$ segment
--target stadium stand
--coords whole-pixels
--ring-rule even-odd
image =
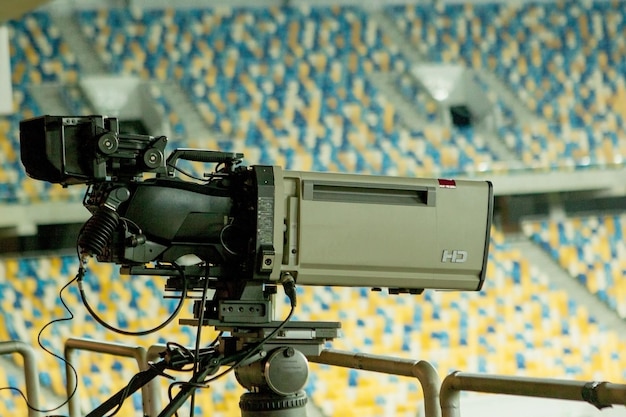
[[[60,288],[77,274],[78,262],[74,256],[41,256],[32,258],[13,258],[0,260],[0,281],[3,321],[3,340],[20,340],[37,347],[37,336],[46,324],[53,320],[71,317],[58,296]],[[129,331],[138,331],[152,328],[166,319],[176,307],[177,299],[163,299],[164,278],[135,276],[131,278],[121,276],[114,265],[94,262],[89,263],[88,272],[85,278],[87,299],[99,316],[112,326]],[[56,323],[45,329],[40,337],[45,347],[62,356],[65,340],[70,337],[79,337],[148,348],[153,345],[174,342],[193,347],[195,343],[195,329],[173,323],[159,333],[141,337],[118,335],[97,324],[82,305],[75,283],[63,295],[63,300],[71,311],[72,319]],[[133,360],[103,355],[81,353],[79,358],[77,370],[79,375],[81,405],[85,411],[91,410],[125,385],[138,370]],[[62,398],[66,391],[64,363],[39,349],[38,354],[41,384]],[[212,386],[211,395],[202,394],[199,405],[212,409],[217,406],[218,398],[231,395],[226,390],[241,392],[233,378]],[[6,401],[7,396],[2,395],[8,409],[14,407],[26,414],[25,404],[14,395]],[[132,403],[135,409],[141,410],[141,402],[135,397]],[[212,337],[208,328],[204,333],[207,340]],[[237,401],[232,405],[237,412]],[[168,398],[165,390],[163,398]]]
[[[456,173],[493,160],[494,156],[480,139],[473,140],[477,133],[458,132],[464,147],[457,146],[455,133],[434,124],[418,132],[402,129],[394,107],[368,80],[367,75],[377,71],[404,71],[408,64],[361,9],[348,7],[330,8],[305,8],[285,7],[276,9],[136,10],[80,11],[79,16],[85,35],[106,52],[103,57],[113,72],[158,78],[165,76],[178,79],[193,100],[208,125],[233,139],[234,144],[222,143],[229,149],[233,147],[261,149],[259,163],[277,163],[287,168],[412,175],[429,172]],[[424,107],[426,118],[433,118],[433,104]],[[410,152],[396,144],[401,141],[413,145]],[[144,51],[150,51],[151,61],[145,62]],[[310,162],[310,153],[319,156]],[[272,158],[275,148],[279,154]]]
[[[436,121],[435,104],[399,76],[400,90],[417,101],[416,108],[429,123],[421,130],[404,128],[394,106],[367,78],[376,71],[405,74],[409,64],[361,8],[343,7],[323,8],[114,9],[76,12],[82,29],[112,73],[134,75],[150,80],[180,82],[207,124],[230,139],[193,139],[168,99],[156,88],[150,91],[182,146],[243,151],[250,163],[275,163],[289,169],[323,170],[402,175],[454,175],[498,163],[480,131],[443,126]],[[626,377],[625,342],[622,335],[603,327],[585,307],[574,302],[494,229],[486,288],[480,293],[427,292],[421,296],[398,296],[344,288],[299,288],[299,320],[341,320],[344,335],[332,344],[337,349],[428,359],[442,376],[455,368],[473,372],[623,381]],[[500,137],[530,169],[622,164],[625,112],[614,98],[624,95],[623,63],[615,58],[624,53],[624,37],[608,35],[624,32],[624,23],[611,13],[610,3],[589,2],[566,7],[559,5],[394,6],[386,9],[424,55],[434,62],[461,62],[473,68],[487,68],[512,85],[528,107],[546,120],[531,126],[517,126],[503,102]],[[88,108],[77,87],[81,68],[46,12],[37,11],[9,24],[13,41],[11,54],[17,114],[0,117],[0,202],[5,203],[47,201],[71,197],[79,189],[66,189],[26,179],[19,162],[18,120],[41,113],[28,90],[44,82],[66,83],[64,100],[73,112],[82,113]],[[584,278],[590,289],[625,317],[624,291],[613,277],[625,269],[614,259],[622,253],[620,216],[525,224],[525,230],[559,259],[573,276]],[[57,298],[58,288],[74,276],[77,264],[75,257],[49,256],[0,260],[1,337],[36,344],[36,334],[49,320],[67,315]],[[327,416],[415,416],[422,394],[415,381],[313,364],[307,392]],[[163,301],[159,281],[122,279],[112,266],[91,262],[88,295],[105,319],[115,325],[146,328],[172,310],[171,300]],[[147,346],[171,340],[192,345],[194,334],[185,326],[172,326],[150,338],[122,338],[103,330],[83,310],[75,288],[65,294],[75,318],[55,325],[43,335],[47,345],[60,353],[64,338],[76,336]],[[135,365],[119,359],[81,355],[79,369],[84,409],[90,409],[130,379]],[[232,377],[201,393],[197,407],[225,415],[239,415],[237,401],[241,390]],[[61,363],[42,352],[41,383],[59,396],[66,392]],[[24,404],[13,393],[0,392],[0,415],[26,415]],[[0,367],[0,385],[20,385]],[[575,23],[587,28],[578,34],[568,29]],[[540,27],[546,39],[532,35]],[[605,235],[616,240],[600,244]],[[131,408],[141,408],[135,396]]]
[[[611,35],[623,32],[624,22],[614,11],[615,3],[598,1],[569,5],[557,2],[545,4],[525,3],[512,4],[414,5],[389,7],[389,11],[405,34],[424,55],[433,62],[460,63],[474,69],[488,69],[504,80],[526,105],[545,120],[540,126],[504,127],[500,133],[529,166],[547,166],[564,160],[575,165],[622,163],[623,145],[624,111],[621,98],[624,94],[624,76],[618,69],[624,63],[618,58],[626,46],[622,36]]]
[[[531,266],[521,253],[510,246],[502,234],[494,230],[486,288],[478,293],[427,292],[420,296],[391,295],[358,288],[302,287],[298,289],[299,305],[296,320],[341,321],[343,335],[331,344],[335,349],[411,358],[428,358],[442,376],[457,369],[475,372],[546,377],[623,380],[626,376],[626,363],[621,353],[626,344],[615,332],[604,328],[585,307],[574,303],[563,290],[551,288],[548,278]],[[37,332],[50,320],[68,315],[56,296],[60,286],[74,276],[77,262],[73,257],[45,257],[24,259],[4,259],[0,264],[2,292],[2,313],[7,324],[5,339],[25,341],[35,346]],[[358,415],[375,416],[390,410],[396,415],[415,415],[422,394],[416,381],[382,374],[363,373],[311,363],[312,376],[306,389],[310,397],[328,415]],[[111,265],[90,262],[87,297],[106,321],[117,327],[135,329],[152,327],[172,311],[175,300],[163,300],[159,277],[121,277]],[[189,346],[193,346],[194,332],[184,326],[170,325],[164,331],[142,338],[115,335],[95,323],[83,309],[74,285],[63,297],[75,316],[73,320],[55,324],[43,334],[45,345],[58,353],[66,337],[82,337],[147,347],[152,344],[174,341]],[[94,362],[91,356],[81,355],[78,371],[81,378],[81,393],[91,399],[82,405],[87,409],[94,407],[130,380],[137,367],[132,362],[105,356]],[[212,384],[210,394],[203,393],[198,406],[238,413],[237,400],[230,405],[220,404],[221,399],[233,400],[242,392],[233,379]],[[41,351],[41,382],[59,395],[66,391],[59,361]],[[135,408],[140,409],[140,402],[135,399]],[[14,406],[21,407],[20,402],[13,400]],[[97,294],[109,294],[104,299]]]
[[[44,12],[31,12],[22,19],[8,22],[9,35],[12,40],[10,51],[14,108],[20,110],[13,114],[0,117],[0,146],[3,152],[0,158],[0,199],[3,203],[30,202],[75,198],[77,190],[63,190],[58,187],[51,187],[47,184],[27,180],[19,159],[19,120],[41,115],[39,107],[28,88],[48,82],[59,83],[77,83],[79,68],[74,55],[60,37],[59,32],[52,23],[49,14]]]
[[[393,106],[366,79],[374,71],[394,71],[405,75],[409,64],[362,10],[352,7],[322,8],[274,8],[179,10],[104,9],[77,13],[83,29],[113,73],[138,75],[147,79],[176,79],[182,84],[209,125],[232,139],[233,146],[262,150],[254,162],[276,163],[293,168],[360,172],[424,175],[454,175],[479,167],[482,172],[497,160],[477,132],[429,126],[418,132],[402,128]],[[510,110],[500,104],[505,121],[499,132],[501,139],[531,168],[622,164],[623,115],[617,100],[623,80],[610,60],[622,46],[619,39],[602,41],[601,48],[588,48],[585,41],[607,29],[597,21],[612,10],[602,1],[564,10],[558,5],[401,6],[386,9],[411,38],[421,37],[419,48],[433,62],[461,62],[472,68],[489,68],[521,94],[544,94],[539,114],[547,113],[546,121],[528,126],[509,125]],[[45,12],[34,12],[24,19],[9,24],[20,48],[13,48],[13,78],[16,83],[52,81],[75,82],[79,65]],[[552,76],[553,56],[561,57],[575,69],[581,53],[585,54],[584,80],[596,80],[602,88],[572,88],[577,71],[558,70],[556,77],[564,83],[564,92],[540,88],[529,89],[526,84],[541,86],[545,74]],[[534,51],[544,51],[551,60],[534,59],[528,76],[536,80],[516,83],[519,62]],[[513,14],[547,31],[547,37],[516,47],[517,38],[527,39],[531,24],[508,24]],[[581,40],[569,34],[567,27],[580,19],[594,23]],[[576,117],[567,117],[573,110],[541,110],[572,102],[577,103]],[[461,41],[457,52],[446,37],[453,34]],[[503,56],[494,67],[493,61],[483,62],[476,57]],[[426,120],[433,118],[433,103],[424,106]],[[72,109],[84,108],[72,101],[72,91],[66,92]],[[474,45],[480,35],[479,50],[489,52],[478,56]],[[412,144],[409,153],[401,145]],[[434,130],[434,138],[423,133]],[[594,120],[582,120],[594,113]],[[311,161],[309,153],[320,155]],[[251,114],[263,116],[252,121]],[[36,40],[43,36],[51,41]]]
[[[626,286],[624,282],[623,275],[626,268],[623,261],[625,250],[623,238],[624,234],[625,220],[623,214],[608,214],[553,220],[526,221],[523,226],[525,233],[551,255],[565,269],[591,292],[618,313],[621,318],[626,318]]]

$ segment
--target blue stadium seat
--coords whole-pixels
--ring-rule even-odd
[[[575,278],[583,284],[594,294],[622,317],[626,317],[626,303],[623,296],[626,291],[626,287],[622,279],[624,266],[620,260],[625,249],[622,238],[624,223],[624,217],[620,215],[606,215],[564,219],[560,221],[529,221],[524,224],[524,230],[526,234],[539,244]]]

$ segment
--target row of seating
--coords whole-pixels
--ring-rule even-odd
[[[590,216],[551,220],[545,219],[525,222],[523,226],[526,234],[539,244],[576,279],[587,287],[589,291],[617,312],[621,317],[626,318],[626,283],[623,278],[626,267],[623,256],[626,252],[623,237],[626,231],[626,218],[621,214],[614,215]]]
[[[518,151],[525,166],[531,167],[544,168],[584,167],[601,165],[606,167],[623,165],[624,160],[623,156],[626,149],[626,144],[622,138],[626,136],[626,131],[615,118],[609,117],[607,121],[590,125],[584,128],[576,128],[569,126],[540,121],[524,126],[507,126],[499,129],[501,137],[509,147]],[[567,154],[570,158],[562,158],[562,154]]]
[[[328,60],[355,53],[370,60],[372,65],[383,70],[397,57],[388,38],[382,36],[374,22],[368,21],[366,10],[356,7],[305,7],[182,9],[143,10],[138,8],[130,9],[107,9],[79,12],[78,16],[86,36],[95,40],[95,44],[105,56],[114,71],[126,71],[122,68],[126,61],[138,71],[149,71],[151,78],[167,74],[179,78],[180,72],[195,71],[213,66],[214,62],[230,58],[245,61],[278,63],[288,56],[296,58],[313,58],[312,52],[318,51],[323,54],[322,59]],[[153,65],[173,66],[171,68],[158,68]],[[394,54],[390,59],[385,58],[385,54]]]

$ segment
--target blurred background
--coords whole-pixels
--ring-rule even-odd
[[[77,232],[90,213],[82,206],[83,186],[64,188],[28,178],[20,162],[19,120],[46,114],[71,115],[103,114],[120,118],[124,132],[169,136],[168,150],[183,147],[243,152],[246,164],[276,164],[286,169],[419,177],[450,177],[493,181],[496,200],[487,278],[482,292],[425,292],[420,295],[390,295],[357,288],[300,288],[296,319],[341,321],[343,336],[332,343],[332,348],[424,360],[433,364],[442,378],[451,371],[619,382],[626,381],[626,212],[626,1],[491,2],[476,1],[214,1],[210,0],[8,1],[0,13],[0,334],[0,340],[20,340],[36,347],[39,330],[50,320],[69,316],[58,297],[59,289],[75,276],[78,266],[75,251]],[[422,391],[416,380],[313,364],[306,390],[314,413],[324,416],[423,416]],[[166,318],[176,303],[163,298],[163,282],[149,278],[120,276],[115,266],[93,262],[86,277],[89,298],[106,321],[133,330],[148,328]],[[147,347],[170,340],[193,347],[196,329],[174,324],[149,337],[123,337],[104,330],[84,310],[74,286],[63,296],[75,318],[51,326],[40,336],[45,346],[60,355],[67,337],[82,337]],[[81,352],[78,366],[80,403],[85,414],[125,384],[137,370],[132,360]],[[588,404],[467,394],[463,401],[463,415],[595,416],[601,413]],[[195,415],[239,416],[238,399],[242,391],[232,374],[197,393]],[[45,407],[54,407],[65,399],[65,364],[36,348]],[[24,387],[19,356],[0,356],[0,386]],[[15,391],[0,390],[0,415],[27,415],[26,405]],[[121,410],[123,416],[141,415],[141,399],[136,394]],[[625,407],[602,411],[603,415],[626,415]],[[215,335],[209,327],[204,334],[208,343]]]

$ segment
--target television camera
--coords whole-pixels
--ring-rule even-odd
[[[238,380],[254,394],[240,403],[243,415],[261,411],[290,415],[301,410],[307,400],[302,391],[306,378],[306,356],[318,354],[324,342],[337,336],[339,323],[274,321],[273,302],[278,285],[282,285],[295,308],[295,285],[354,286],[416,294],[426,289],[457,290],[480,290],[485,278],[494,193],[490,182],[291,171],[268,165],[243,166],[241,153],[178,148],[166,157],[166,137],[120,133],[117,118],[95,116],[42,116],[20,122],[21,159],[30,178],[66,185],[84,184],[88,186],[83,203],[91,214],[77,238],[80,256],[120,265],[123,274],[168,276],[166,290],[182,292],[210,288],[214,297],[194,302],[194,319],[180,321],[184,324],[209,325],[231,333],[207,357],[207,363],[186,391],[190,391],[224,363],[235,363]],[[215,169],[203,178],[182,178],[177,162],[181,160],[215,164]],[[171,415],[180,404],[177,397],[161,415]]]

